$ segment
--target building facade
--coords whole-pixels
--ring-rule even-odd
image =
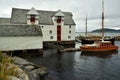
[[[73,19],[72,20],[72,16],[73,16],[71,12],[62,12],[61,10],[55,11],[47,11],[37,10],[34,8],[29,9],[31,10],[26,9],[22,9],[14,8],[12,10],[11,22],[15,24],[19,24],[38,25],[40,26],[43,34],[43,41],[74,41],[75,39],[75,23]]]
[[[24,24],[20,25],[22,24],[17,25],[13,24],[4,24],[0,25],[0,51],[8,51],[23,50],[33,50],[37,49],[42,51],[43,47],[42,33],[40,27],[35,25],[26,25]]]
[[[16,49],[14,50],[27,49],[42,49],[43,47],[43,42],[74,42],[75,40],[75,23],[72,17],[73,16],[71,12],[62,12],[61,10],[55,11],[49,11],[37,10],[34,8],[29,9],[25,9],[13,8],[12,11],[11,18],[0,18],[0,46],[3,46],[1,47],[0,48],[2,50],[6,50],[6,48],[9,50]],[[10,47],[13,43],[13,45],[10,49]],[[4,44],[7,44],[5,47]],[[9,48],[6,47],[8,47],[9,45]],[[17,34],[14,34],[15,33]],[[12,48],[13,47],[15,48]]]

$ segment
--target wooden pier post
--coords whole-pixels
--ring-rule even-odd
[[[38,49],[38,53],[37,54],[41,56],[43,56],[43,49]]]

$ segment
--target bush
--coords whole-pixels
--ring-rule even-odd
[[[0,80],[8,80],[9,76],[11,75],[15,76],[16,75],[16,71],[15,71],[14,67],[10,68],[6,68],[9,66],[10,63],[11,65],[12,61],[11,57],[10,57],[3,55],[3,54],[0,50]]]

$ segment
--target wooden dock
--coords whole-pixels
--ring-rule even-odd
[[[71,52],[76,51],[80,51],[80,48],[66,48],[64,49],[59,49],[58,52]]]

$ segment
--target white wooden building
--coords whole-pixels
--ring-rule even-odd
[[[27,9],[13,8],[12,11],[11,18],[0,18],[0,50],[5,50],[3,51],[12,50],[18,50],[35,49],[43,49],[43,42],[64,42],[62,41],[68,42],[66,41],[74,42],[75,40],[75,23],[72,17],[73,16],[71,12],[63,12],[60,10],[56,11],[52,11],[36,10],[35,8]]]
[[[30,50],[35,49],[42,50],[43,48],[42,33],[39,27],[40,26],[30,25],[0,25],[0,51],[7,51],[22,50]]]
[[[71,12],[62,12],[61,10],[55,11],[47,11],[39,10],[35,10],[35,8],[31,8],[30,10],[26,9],[22,9],[14,8],[12,10],[11,22],[15,24],[26,24],[30,25],[32,24],[39,25],[41,28],[43,35],[43,41],[74,41],[75,39],[75,23],[73,19],[72,20],[72,16],[73,16]]]

